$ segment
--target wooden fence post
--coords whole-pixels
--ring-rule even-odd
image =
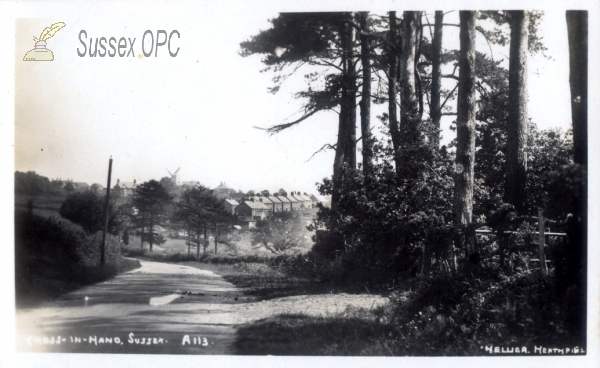
[[[539,241],[538,239],[539,247],[539,259],[542,276],[547,276],[547,271],[545,254],[544,250],[545,244],[545,223],[546,219],[544,211],[541,207],[538,210],[539,221],[538,219],[539,229]]]

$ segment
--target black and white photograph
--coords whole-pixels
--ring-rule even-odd
[[[135,2],[27,1],[1,5],[9,12],[0,29],[8,43],[2,71],[9,90],[3,122],[3,169],[5,256],[4,282],[10,294],[4,310],[12,326],[3,341],[15,366],[99,364],[110,357],[118,366],[190,363],[208,366],[227,356],[237,365],[269,363],[273,366],[319,364],[307,357],[336,357],[331,366],[374,363],[417,366],[465,364],[497,366],[598,366],[600,333],[595,203],[595,124],[598,96],[598,28],[600,4],[596,1],[536,3],[532,2],[290,2],[261,1]]]

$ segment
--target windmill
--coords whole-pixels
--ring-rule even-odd
[[[172,173],[167,169],[166,169],[168,173],[169,173],[174,184],[177,184],[177,174],[180,170],[180,166],[174,173]]]

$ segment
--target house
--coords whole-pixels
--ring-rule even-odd
[[[305,193],[299,195],[304,199],[305,203],[305,208],[313,208],[313,206],[312,199]]]
[[[240,203],[233,199],[225,199],[223,204],[228,213],[232,215],[235,215],[236,211],[236,208],[240,205],[238,204]]]
[[[262,203],[269,208],[269,212],[272,213],[276,212],[275,211],[273,200],[272,202],[269,197],[265,196],[258,196],[258,201]]]
[[[282,195],[276,194],[277,198],[282,202],[282,210],[285,211],[291,211],[292,209],[292,204],[290,200],[286,197]]]
[[[120,182],[120,179],[117,179],[117,182],[113,189],[117,194],[124,197],[131,196],[132,196],[137,185],[136,180],[132,182]]]
[[[254,219],[246,216],[238,216],[238,222],[240,225],[242,229],[251,229],[256,227],[256,222],[258,222]]]
[[[86,183],[82,182],[77,182],[73,183],[73,185],[76,191],[84,191],[90,189],[90,185]]]
[[[102,187],[104,186],[98,183],[94,183],[90,186],[90,190],[91,188],[95,188],[98,193],[103,194],[106,192],[106,188]]]
[[[272,195],[274,196],[268,196],[269,200],[273,203],[273,212],[282,212],[283,210],[283,202],[278,198],[277,194]]]
[[[292,192],[291,195],[294,198],[298,201],[298,205],[299,209],[306,208],[307,208],[306,205],[304,197],[303,199],[300,193],[299,195],[299,192]]]
[[[316,197],[317,196],[311,194],[310,196],[309,194],[309,198],[312,200],[313,206],[314,207],[316,207],[318,203],[322,202]]]
[[[268,208],[264,204],[260,202],[255,201],[251,197],[250,200],[245,200],[241,203],[239,205],[236,210],[236,214],[239,216],[246,216],[258,220],[262,220],[266,218],[268,212]]]
[[[219,186],[215,188],[214,189],[214,194],[219,198],[230,198],[232,193],[233,194],[237,192],[233,189],[227,186],[226,182],[221,182]]]
[[[291,210],[295,211],[300,209],[301,204],[291,193],[284,197],[288,199],[291,204]]]
[[[182,181],[181,183],[181,187],[187,187],[191,188],[198,187],[202,184],[198,181]]]

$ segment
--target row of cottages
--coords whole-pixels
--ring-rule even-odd
[[[232,215],[237,215],[239,220],[245,227],[252,228],[257,220],[263,220],[271,214],[277,212],[290,211],[294,211],[306,208],[313,208],[319,200],[313,196],[314,200],[306,194],[302,194],[299,192],[293,192],[288,195],[281,195],[278,193],[271,195],[267,194],[247,197],[243,197],[240,202],[231,198],[224,200],[224,204],[227,211]]]
[[[73,190],[78,191],[84,191],[90,189],[90,185],[84,182],[74,182],[73,179],[68,179],[64,181],[61,180],[63,179],[54,179],[53,178],[52,183],[59,183],[60,188],[65,188],[69,183],[73,189]]]
[[[124,197],[131,196],[133,195],[135,187],[137,186],[136,179],[132,182],[122,182],[118,179],[117,178],[117,182],[113,189],[116,194]]]
[[[182,181],[180,185],[181,185],[181,187],[185,189],[188,188],[196,188],[201,186],[201,183],[198,181]]]

